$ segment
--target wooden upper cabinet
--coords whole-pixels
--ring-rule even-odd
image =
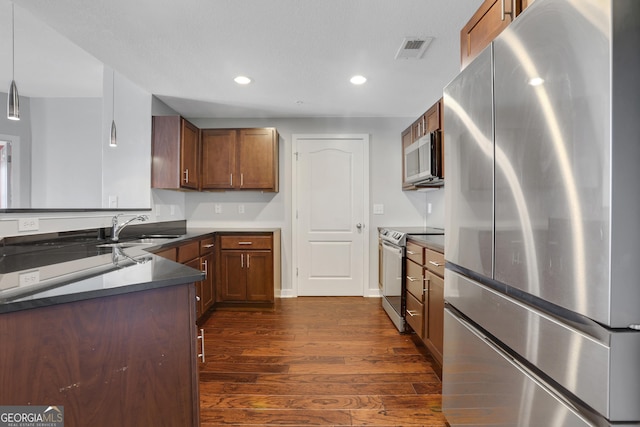
[[[154,116],[152,124],[152,188],[173,189],[199,189],[199,129],[180,116]]]
[[[278,135],[276,128],[218,129],[205,129],[201,130],[180,116],[153,116],[152,152],[152,188],[203,190],[257,190],[279,192]]]
[[[240,188],[245,189],[252,189],[278,192],[278,135],[275,129],[271,128],[262,128],[258,129],[239,129],[238,166],[240,182],[238,183]]]
[[[254,128],[249,129],[202,129],[202,189],[224,189],[278,191],[278,134],[275,128]]]
[[[441,100],[437,101],[424,115],[424,120],[426,127],[426,133],[432,132],[441,129]]]
[[[233,176],[236,172],[236,150],[237,132],[233,129],[204,129],[202,132],[202,189],[229,189],[234,188],[233,184]]]
[[[523,9],[523,2],[532,4],[532,0],[485,0],[461,31],[460,35],[461,61],[461,69],[465,68],[481,51],[491,43],[491,41],[503,31]]]

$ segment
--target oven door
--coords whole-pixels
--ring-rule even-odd
[[[404,248],[385,241],[382,241],[382,248],[383,269],[382,288],[382,305],[390,318],[396,327],[400,332],[404,332],[404,315],[403,282],[403,266]]]

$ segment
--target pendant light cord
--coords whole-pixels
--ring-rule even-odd
[[[112,119],[115,123],[115,71],[116,70],[112,69]]]
[[[13,2],[12,3],[12,80],[15,80],[15,21],[14,10],[15,6]]]

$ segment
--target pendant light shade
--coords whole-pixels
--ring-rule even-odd
[[[116,128],[115,120],[112,120],[110,136],[110,140],[109,145],[111,147],[117,147],[117,143]]]
[[[19,101],[19,96],[15,80],[15,35],[14,12],[14,6],[12,3],[12,79],[8,93],[7,108],[7,118],[11,120],[20,120]]]
[[[116,133],[115,114],[115,70],[112,70],[112,121],[110,134],[109,147],[117,147],[117,137]]]
[[[17,87],[14,80],[12,80],[8,93],[7,111],[7,115],[8,119],[13,120],[20,120],[19,101],[19,96],[18,92]]]

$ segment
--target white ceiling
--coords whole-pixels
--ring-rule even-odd
[[[84,54],[84,50],[158,97],[185,117],[301,117],[324,116],[377,117],[417,117],[441,96],[442,89],[459,71],[459,31],[483,0],[55,0],[15,0],[16,20],[16,82],[21,95],[36,96],[49,93],[35,82],[46,77],[50,82],[68,81],[61,92],[74,95],[101,91],[99,61]],[[11,78],[11,1],[0,0],[0,88],[9,86]],[[422,60],[394,58],[406,36],[434,37]],[[238,86],[232,79],[241,73],[255,80],[248,86]],[[353,74],[363,74],[368,80],[364,86],[354,86],[348,81]],[[69,46],[65,38],[81,47]]]

